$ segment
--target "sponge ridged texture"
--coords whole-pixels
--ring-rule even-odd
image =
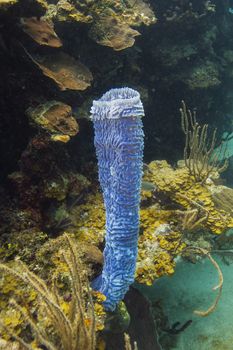
[[[110,310],[114,310],[118,302],[122,300],[130,285],[134,281],[134,277],[137,254],[137,246],[139,226],[139,210],[142,170],[143,146],[144,148],[142,124],[141,118],[144,114],[144,112],[139,93],[129,88],[124,88],[120,89],[113,89],[106,93],[99,101],[94,101],[91,111],[94,124],[95,134],[95,144],[99,170],[99,179],[103,193],[106,210],[106,243],[104,251],[104,265],[98,289],[107,297],[105,304],[106,309]]]

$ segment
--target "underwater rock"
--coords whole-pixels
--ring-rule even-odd
[[[105,325],[105,331],[113,333],[121,333],[125,331],[126,331],[129,326],[130,322],[130,316],[126,307],[125,303],[121,300],[117,305],[114,311],[108,311],[106,320]]]
[[[62,144],[54,144],[48,136],[41,133],[32,138],[27,147],[21,156],[19,163],[20,167],[20,171],[14,172],[8,176],[12,193],[17,200],[20,210],[24,209],[35,214],[39,217],[39,222],[38,227],[46,228],[53,233],[58,233],[63,229],[73,225],[73,217],[70,219],[70,210],[76,208],[79,204],[80,200],[90,187],[90,183],[85,176],[71,171],[67,165],[70,160],[68,157],[66,150]],[[58,210],[64,203],[64,211]],[[75,218],[74,223],[80,218]],[[54,208],[52,211],[52,204]]]
[[[11,188],[14,192],[14,195],[18,197],[19,204],[20,208],[28,208],[30,212],[31,211],[38,211],[37,215],[40,216],[38,207],[41,199],[41,197],[37,187],[32,182],[31,178],[24,173],[20,171],[16,171],[7,176],[10,182]],[[39,167],[36,164],[35,169],[32,169],[32,171],[37,171]]]
[[[44,182],[43,190],[45,198],[54,199],[60,202],[61,201],[63,201],[67,196],[69,188],[69,183],[68,178],[63,175],[61,175],[59,174],[58,176],[53,178],[53,179],[45,181]]]
[[[58,86],[62,91],[67,90],[84,90],[92,84],[93,77],[89,69],[81,63],[72,57],[65,53],[59,51],[59,53],[46,56],[42,57],[31,57],[33,61],[42,71],[44,75],[55,81]]]
[[[188,61],[189,60],[196,56],[198,51],[196,46],[189,41],[187,40],[180,40],[178,43],[173,40],[169,39],[165,36],[162,42],[159,46],[159,50],[154,52],[154,54],[155,58],[161,62],[161,64],[167,67],[173,67],[179,63],[183,64],[184,60]]]
[[[175,0],[165,6],[163,17],[165,17],[162,19],[170,23],[179,23],[185,25],[192,23],[193,25],[199,21],[203,17],[214,14],[215,12],[216,5],[209,1],[200,1],[197,7],[195,5],[196,1],[185,1]]]
[[[93,245],[83,243],[82,248],[83,246],[84,256],[84,257],[87,263],[94,263],[98,264],[103,265],[104,260],[103,259],[103,254],[99,248]]]
[[[119,51],[125,49],[134,45],[135,39],[133,39],[141,33],[133,29],[128,25],[117,20],[117,19],[109,17],[104,17],[94,24],[89,32],[89,36],[99,44],[106,46],[112,47],[115,51]]]
[[[132,342],[137,341],[138,349],[149,350],[161,350],[160,344],[159,344],[156,326],[153,318],[151,305],[147,298],[141,294],[138,290],[131,287],[124,300],[128,311],[130,315],[131,321],[127,332],[130,336]],[[118,334],[110,332],[106,332],[105,336],[106,342],[106,350],[121,350],[125,349],[124,344],[123,337],[123,333]]]
[[[72,110],[70,106],[66,104],[56,101],[48,101],[41,104],[34,108],[30,108],[26,111],[29,117],[32,124],[41,129],[49,133],[52,141],[60,141],[65,143],[69,140],[71,136],[75,136],[78,132],[78,125],[76,121],[72,116]]]
[[[41,190],[45,198],[56,199],[57,201],[61,201],[68,197],[68,196],[73,197],[77,197],[86,189],[90,186],[90,182],[82,175],[77,173],[67,172],[69,173],[62,172],[60,168],[59,174],[55,174],[53,178],[43,182]]]
[[[28,34],[31,38],[39,44],[57,48],[62,46],[62,42],[61,41],[57,35],[54,30],[54,26],[52,22],[49,22],[43,19],[42,18],[38,19],[36,17],[33,17],[29,18],[21,18],[21,24],[24,32]]]
[[[221,83],[220,79],[219,72],[217,65],[212,62],[208,61],[204,62],[206,63],[200,62],[189,70],[185,71],[181,74],[181,80],[188,85],[190,89],[203,89],[216,86],[220,84]]]

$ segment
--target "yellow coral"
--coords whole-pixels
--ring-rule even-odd
[[[62,257],[62,251],[65,247],[64,235],[58,238],[62,246],[62,250],[60,248],[52,254],[51,261],[54,266],[52,275],[61,277],[57,280],[56,285],[59,289],[63,289],[63,294],[67,287],[70,273],[69,269],[67,265]],[[103,302],[106,300],[106,296],[100,292],[96,291],[91,291],[93,301],[95,317],[95,323],[96,331],[104,330],[104,322],[106,317],[106,313],[103,306]],[[70,310],[71,302],[62,300],[61,303],[61,307],[65,314],[68,315]],[[88,316],[84,319],[87,326],[91,324],[91,320]],[[85,268],[80,268],[79,274],[81,278]],[[80,255],[81,254],[81,250],[77,244],[76,248]],[[53,245],[57,245],[56,244],[55,240]],[[63,237],[63,245],[61,241]],[[80,239],[80,236],[77,237]]]
[[[37,296],[36,292],[27,286],[23,287],[22,283],[18,282],[15,277],[9,274],[3,274],[0,279],[0,318],[1,322],[4,326],[12,331],[17,335],[21,333],[24,328],[22,315],[19,311],[14,309],[8,305],[9,303],[9,299],[13,297],[17,299],[19,298],[24,300],[26,306],[27,304],[29,308],[34,308],[36,304],[36,300]],[[6,340],[10,339],[9,333],[3,330],[1,336]],[[13,266],[16,268],[16,264],[9,264]]]
[[[149,206],[151,207],[141,209],[140,213],[141,217],[141,228],[142,234],[139,238],[138,249],[138,257],[136,271],[136,280],[140,283],[144,283],[151,286],[155,279],[164,275],[173,273],[175,264],[174,261],[174,257],[179,253],[180,253],[185,246],[185,244],[181,242],[181,232],[175,231],[171,228],[174,223],[174,211],[170,210],[160,210],[155,205]]]
[[[62,337],[64,333],[62,322],[66,316],[69,321],[69,333],[64,335],[75,342],[79,339],[80,342],[86,341],[85,344],[89,344],[87,339],[82,340],[83,333],[88,338],[90,332],[90,346],[86,347],[93,350],[95,341],[95,332],[104,328],[104,323],[106,315],[103,305],[102,306],[105,296],[98,292],[94,292],[92,297],[84,266],[79,260],[75,244],[65,235],[67,241],[62,250],[55,253],[52,261],[55,265],[54,271],[50,276],[52,283],[50,288],[45,283],[45,282],[33,273],[21,262],[14,264],[13,268],[9,268],[9,266],[1,264],[1,269],[8,282],[10,277],[19,282],[15,290],[4,287],[4,282],[2,289],[9,294],[9,289],[13,294],[15,299],[9,302],[10,307],[6,307],[0,314],[0,325],[2,336],[8,340],[7,334],[11,335],[20,336],[16,338],[19,343],[23,345],[22,334],[23,326],[29,323],[33,328],[35,338],[45,344],[52,344],[58,341],[57,337]],[[65,343],[63,338],[61,339],[64,348],[68,345],[67,349],[76,348],[75,343]],[[31,347],[37,349],[37,340],[30,344],[26,343]],[[59,279],[63,280],[64,276],[68,279],[65,285],[59,283]],[[45,330],[42,341],[40,338],[40,334],[39,328]],[[38,294],[38,299],[34,305],[30,304]],[[34,294],[30,294],[27,300],[27,292],[32,289]],[[36,316],[30,311],[36,309]],[[66,244],[70,249],[70,251],[65,249]],[[18,302],[17,294],[19,293],[20,297]],[[77,324],[80,324],[77,331]],[[61,329],[57,326],[61,324]],[[85,326],[85,331],[81,328]],[[50,348],[56,348],[51,345]],[[57,332],[58,327],[60,330]]]
[[[104,322],[106,317],[106,313],[103,305],[97,302],[95,303],[94,304],[94,309],[96,321],[96,331],[99,331],[104,329]]]
[[[164,251],[164,252],[157,253],[154,257],[154,261],[152,260],[147,262],[146,260],[142,261],[143,264],[140,264],[140,253],[139,256],[139,261],[137,265],[136,276],[136,280],[140,283],[141,283],[145,284],[149,286],[152,285],[156,278],[158,278],[164,275],[169,275],[174,273],[174,268],[175,264],[170,254]]]
[[[212,196],[212,188],[216,186],[210,179],[206,184],[197,183],[193,177],[189,173],[187,167],[181,167],[177,169],[173,169],[166,161],[154,161],[149,164],[149,170],[146,175],[145,179],[155,184],[158,188],[160,190],[168,194],[171,200],[173,200],[179,204],[185,209],[198,208],[206,213],[206,221],[201,223],[213,233],[218,234],[222,233],[228,228],[233,226],[233,217],[228,213],[223,210],[216,208]]]
[[[94,194],[89,194],[86,199],[86,203],[81,205],[77,207],[74,207],[72,211],[71,216],[78,219],[74,220],[75,224],[75,228],[74,233],[77,239],[85,241],[89,243],[97,244],[103,241],[104,237],[105,229],[105,211],[102,196],[100,193]]]
[[[89,33],[89,36],[94,40],[102,45],[113,47],[114,50],[121,50],[133,45],[134,41],[134,37],[140,33],[130,27],[132,26],[149,25],[156,22],[156,18],[154,13],[148,4],[142,0],[130,1],[125,2],[121,1],[107,0],[91,1],[81,4],[78,2],[75,3],[69,0],[58,1],[57,8],[57,19],[61,21],[74,21],[88,23],[92,23]]]
[[[70,140],[70,136],[68,135],[52,135],[51,138],[52,141],[66,143]]]
[[[175,170],[165,161],[153,161],[148,166],[144,179],[154,184],[158,195],[162,193],[165,197],[167,202],[173,203],[173,206],[177,206],[178,209],[168,210],[158,203],[149,192],[142,191],[143,200],[147,200],[153,204],[142,208],[140,212],[141,222],[139,242],[138,247],[139,248],[136,272],[136,280],[141,283],[151,285],[155,279],[165,274],[170,274],[174,272],[174,258],[185,248],[186,244],[181,240],[185,229],[188,230],[197,229],[201,227],[207,231],[217,234],[224,232],[228,228],[233,226],[233,222],[232,211],[225,211],[223,205],[221,209],[221,200],[216,201],[218,206],[215,203],[213,196],[218,186],[210,179],[204,184],[197,183],[186,167],[179,167]]]
[[[149,284],[153,283],[154,279],[163,275],[173,273],[174,267],[173,257],[177,255],[182,250],[184,246],[181,242],[181,232],[173,230],[167,235],[159,234],[154,234],[157,228],[161,227],[163,225],[173,223],[175,219],[175,212],[170,210],[159,210],[155,204],[147,208],[142,208],[140,212],[141,219],[140,230],[142,234],[139,238],[138,248],[139,248],[137,268],[136,278],[138,282]],[[89,193],[86,203],[73,209],[72,214],[79,219],[75,225],[74,234],[78,240],[85,241],[96,244],[103,240],[105,229],[105,212],[102,195],[98,193],[94,195]],[[149,250],[152,245],[153,249]]]
[[[214,185],[212,181],[207,181],[207,184],[196,183],[185,167],[174,169],[165,161],[154,161],[149,164],[149,171],[146,172],[144,179],[153,183],[158,191],[165,194],[169,199],[177,205],[177,209],[167,210],[160,206],[153,198],[152,192],[142,191],[143,199],[147,199],[150,204],[140,210],[140,230],[141,234],[139,238],[138,249],[138,257],[136,273],[136,281],[151,285],[155,279],[165,274],[170,274],[174,272],[175,263],[174,258],[181,253],[185,246],[182,240],[184,229],[195,228],[201,227],[214,233],[221,233],[229,227],[233,227],[233,219],[229,213],[216,207],[213,200],[211,190]],[[105,211],[101,194],[89,194],[86,203],[74,209],[72,213],[78,220],[75,225],[75,231],[74,233],[77,238],[93,244],[97,244],[103,240],[105,229]],[[183,221],[186,213],[191,214],[186,223],[191,225],[189,227],[184,225]]]

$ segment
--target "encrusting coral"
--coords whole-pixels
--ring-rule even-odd
[[[139,27],[142,23],[149,25],[156,22],[156,19],[153,12],[148,5],[141,0],[123,2],[104,0],[105,1],[100,1],[96,7],[94,5],[94,11],[96,12],[98,20],[93,23],[89,33],[90,37],[95,40],[99,44],[112,47],[116,51],[122,50],[133,45],[135,41],[134,37],[141,34],[136,30],[131,28],[131,26]]]
[[[66,104],[56,101],[49,101],[40,104],[34,108],[28,108],[27,114],[32,125],[46,132],[51,135],[51,141],[58,141],[66,142],[70,140],[70,137],[75,136],[78,132],[78,125],[76,121],[72,115],[72,110],[70,106]]]
[[[200,222],[201,226],[209,230],[213,233],[219,234],[222,233],[233,226],[233,217],[226,211],[221,208],[215,206],[212,193],[214,192],[214,189],[218,187],[210,177],[204,184],[196,182],[195,178],[189,174],[189,170],[180,163],[179,167],[175,169],[165,161],[154,161],[149,164],[149,170],[145,176],[146,180],[150,181],[157,186],[158,191],[166,193],[167,197],[178,205],[185,210],[190,210],[197,209],[198,219],[205,218],[204,220]],[[217,176],[219,174],[213,174]]]
[[[153,207],[142,209],[140,213],[141,217],[141,229],[142,233],[139,238],[138,247],[138,256],[136,268],[136,281],[148,285],[152,285],[155,280],[156,279],[165,275],[170,275],[174,273],[175,264],[174,259],[182,250],[186,245],[181,241],[182,233],[171,227],[169,223],[173,220],[173,212],[159,210]]]
[[[105,212],[103,200],[102,195],[99,193],[94,194],[92,193],[87,194],[85,203],[78,206],[72,208],[70,216],[74,223],[74,227],[72,230],[76,237],[79,237],[83,242],[90,243],[96,245],[102,244],[104,240],[105,228]]]
[[[149,25],[156,22],[156,18],[149,5],[141,0],[116,1],[112,0],[90,1],[78,2],[75,4],[68,0],[59,0],[53,15],[60,21],[74,21],[78,22],[91,23],[89,35],[93,40],[102,45],[111,47],[115,50],[122,50],[133,45],[135,40],[134,37],[140,34],[137,30],[131,28],[131,26],[139,26],[142,24]],[[49,18],[49,10],[47,16]]]
[[[165,274],[170,274],[174,272],[175,263],[174,258],[182,253],[183,249],[190,244],[186,236],[187,231],[191,235],[197,235],[198,230],[203,229],[202,237],[207,237],[206,245],[208,245],[209,234],[221,234],[233,227],[233,215],[230,205],[231,201],[227,204],[231,191],[228,187],[215,185],[214,181],[209,177],[205,183],[197,182],[194,176],[190,175],[188,168],[181,161],[176,169],[171,166],[165,161],[152,161],[147,167],[143,179],[151,183],[155,186],[154,192],[142,191],[142,197],[143,201],[141,211],[141,234],[139,238],[139,248],[136,275],[136,281],[151,285],[155,279]],[[215,169],[215,173],[210,175],[218,175]]]

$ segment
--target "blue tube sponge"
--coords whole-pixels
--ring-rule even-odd
[[[141,118],[144,114],[144,110],[138,92],[129,88],[121,88],[119,89],[113,89],[104,94],[99,100],[93,102],[91,110],[91,118],[94,124],[95,136],[94,140],[96,149],[99,171],[99,179],[103,193],[106,212],[106,243],[104,251],[104,265],[101,277],[96,282],[94,287],[106,295],[105,308],[108,310],[113,311],[120,300],[122,300],[130,285],[134,280],[137,252],[137,248],[139,225],[139,210],[144,144],[143,140],[144,134],[142,128],[142,122]]]

